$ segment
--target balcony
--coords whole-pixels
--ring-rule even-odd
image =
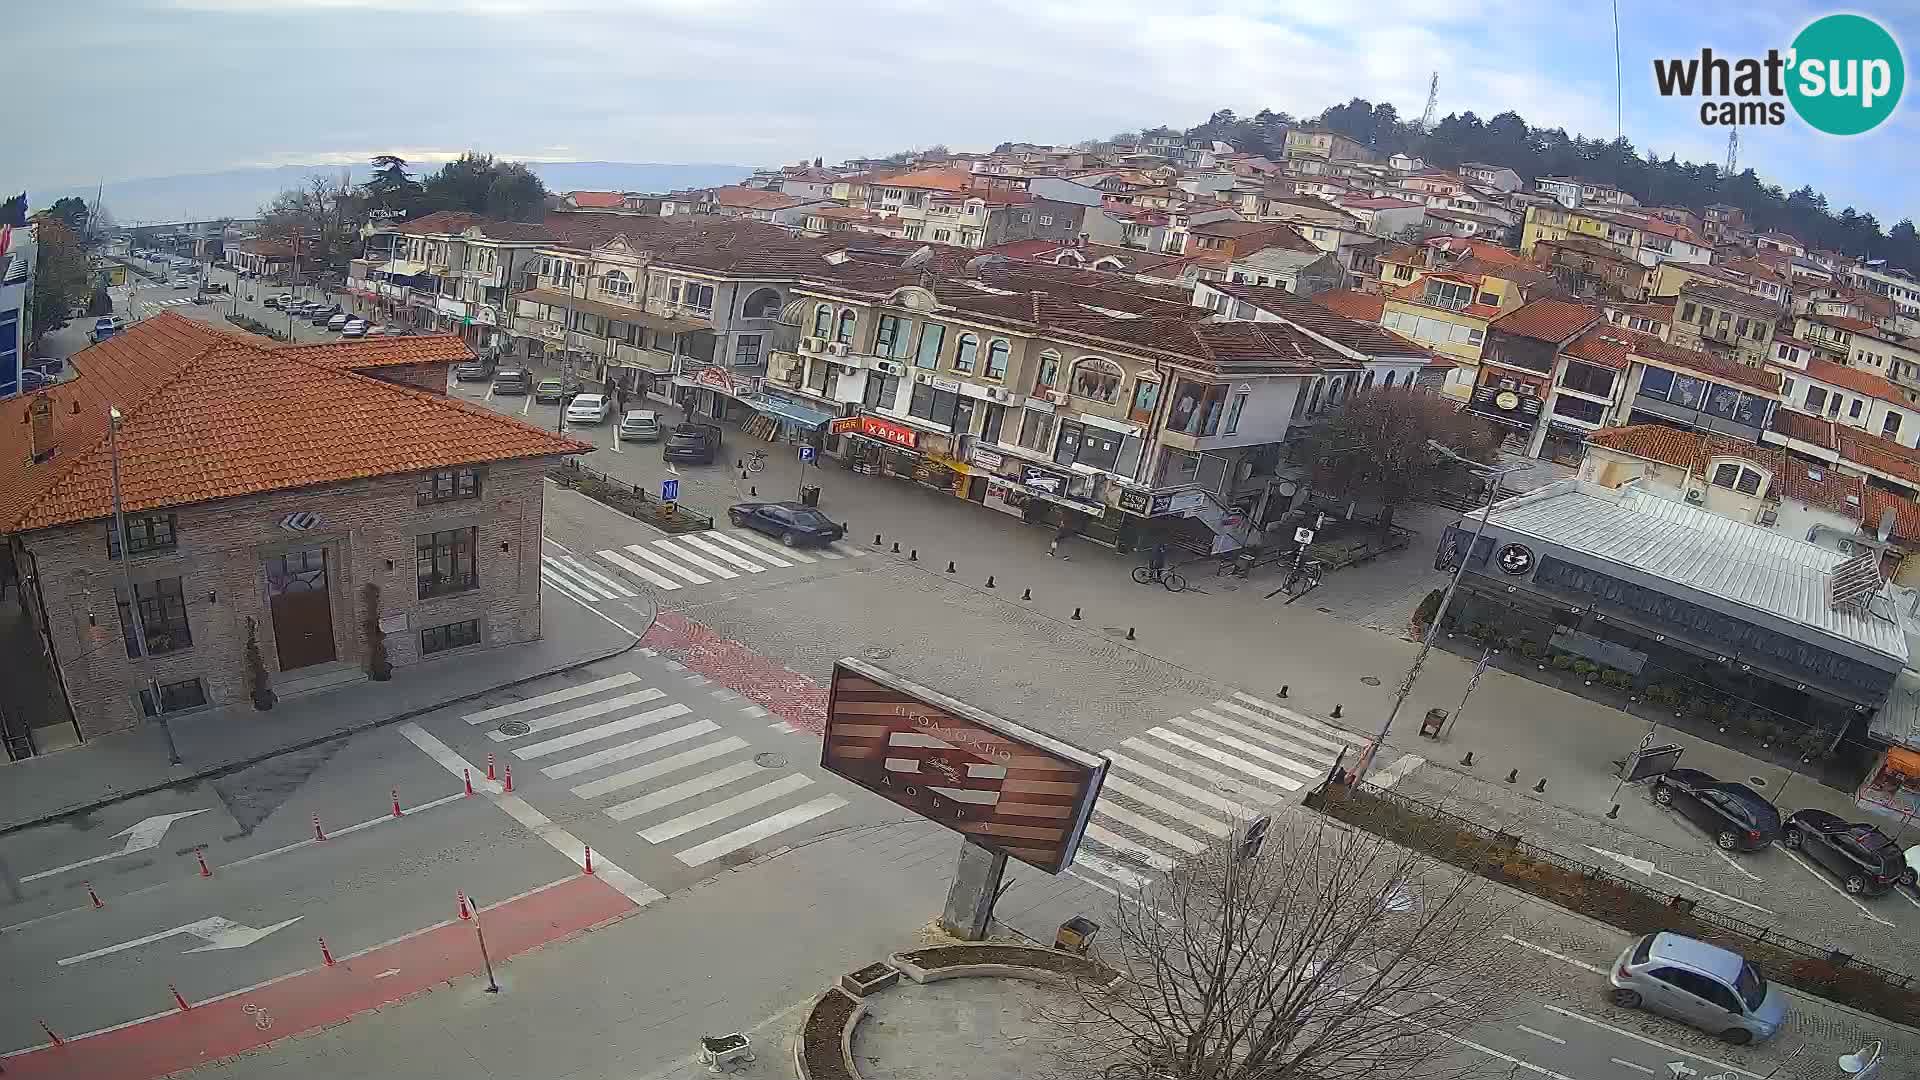
[[[621,366],[639,369],[661,374],[668,374],[673,370],[674,358],[672,354],[655,349],[641,348],[622,342],[615,342],[610,360]]]

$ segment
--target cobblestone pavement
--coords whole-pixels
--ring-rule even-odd
[[[857,1026],[852,1043],[852,1056],[862,1076],[875,1080],[998,1080],[1005,1077],[1042,1076],[1059,1067],[1061,1033],[1044,1019],[1043,1013],[1069,1006],[1063,991],[1041,985],[994,978],[964,978],[921,985],[906,980],[865,1000],[870,1010]]]

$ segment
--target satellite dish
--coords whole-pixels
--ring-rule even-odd
[[[1882,543],[1887,542],[1892,533],[1895,521],[1895,509],[1890,506],[1884,509],[1880,517],[1877,530],[1877,538]]]
[[[934,255],[931,247],[923,245],[904,259],[899,266],[903,269],[916,268],[928,264]]]

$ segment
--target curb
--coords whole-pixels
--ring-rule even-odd
[[[171,777],[159,782],[123,791],[85,803],[73,805],[27,820],[0,825],[0,837],[75,815],[92,812],[105,807],[186,784],[227,775],[282,755],[309,749],[324,743],[415,718],[442,708],[616,657],[636,649],[645,635],[645,631],[621,646],[461,694],[433,703],[337,729],[245,758],[209,766],[187,775]],[[657,608],[648,623],[647,631],[651,630],[658,615]]]

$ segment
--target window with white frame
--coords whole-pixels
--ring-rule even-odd
[[[736,336],[733,364],[737,367],[754,367],[760,363],[763,340],[763,335],[755,334],[742,334]]]
[[[1053,223],[1053,217],[1049,214],[1041,214],[1039,218],[1039,224],[1043,227],[1050,227]]]
[[[952,238],[952,230],[948,229],[935,229],[933,236],[934,242],[950,242]]]
[[[995,339],[989,345],[984,372],[984,376],[989,379],[1002,380],[1006,377],[1010,350],[1010,344],[1005,339]]]
[[[978,350],[978,338],[970,333],[962,333],[958,339],[952,368],[958,373],[971,374],[975,368]]]
[[[618,270],[608,270],[602,278],[602,288],[604,292],[610,295],[622,298],[632,298],[634,294],[634,287],[630,278],[624,273]]]

